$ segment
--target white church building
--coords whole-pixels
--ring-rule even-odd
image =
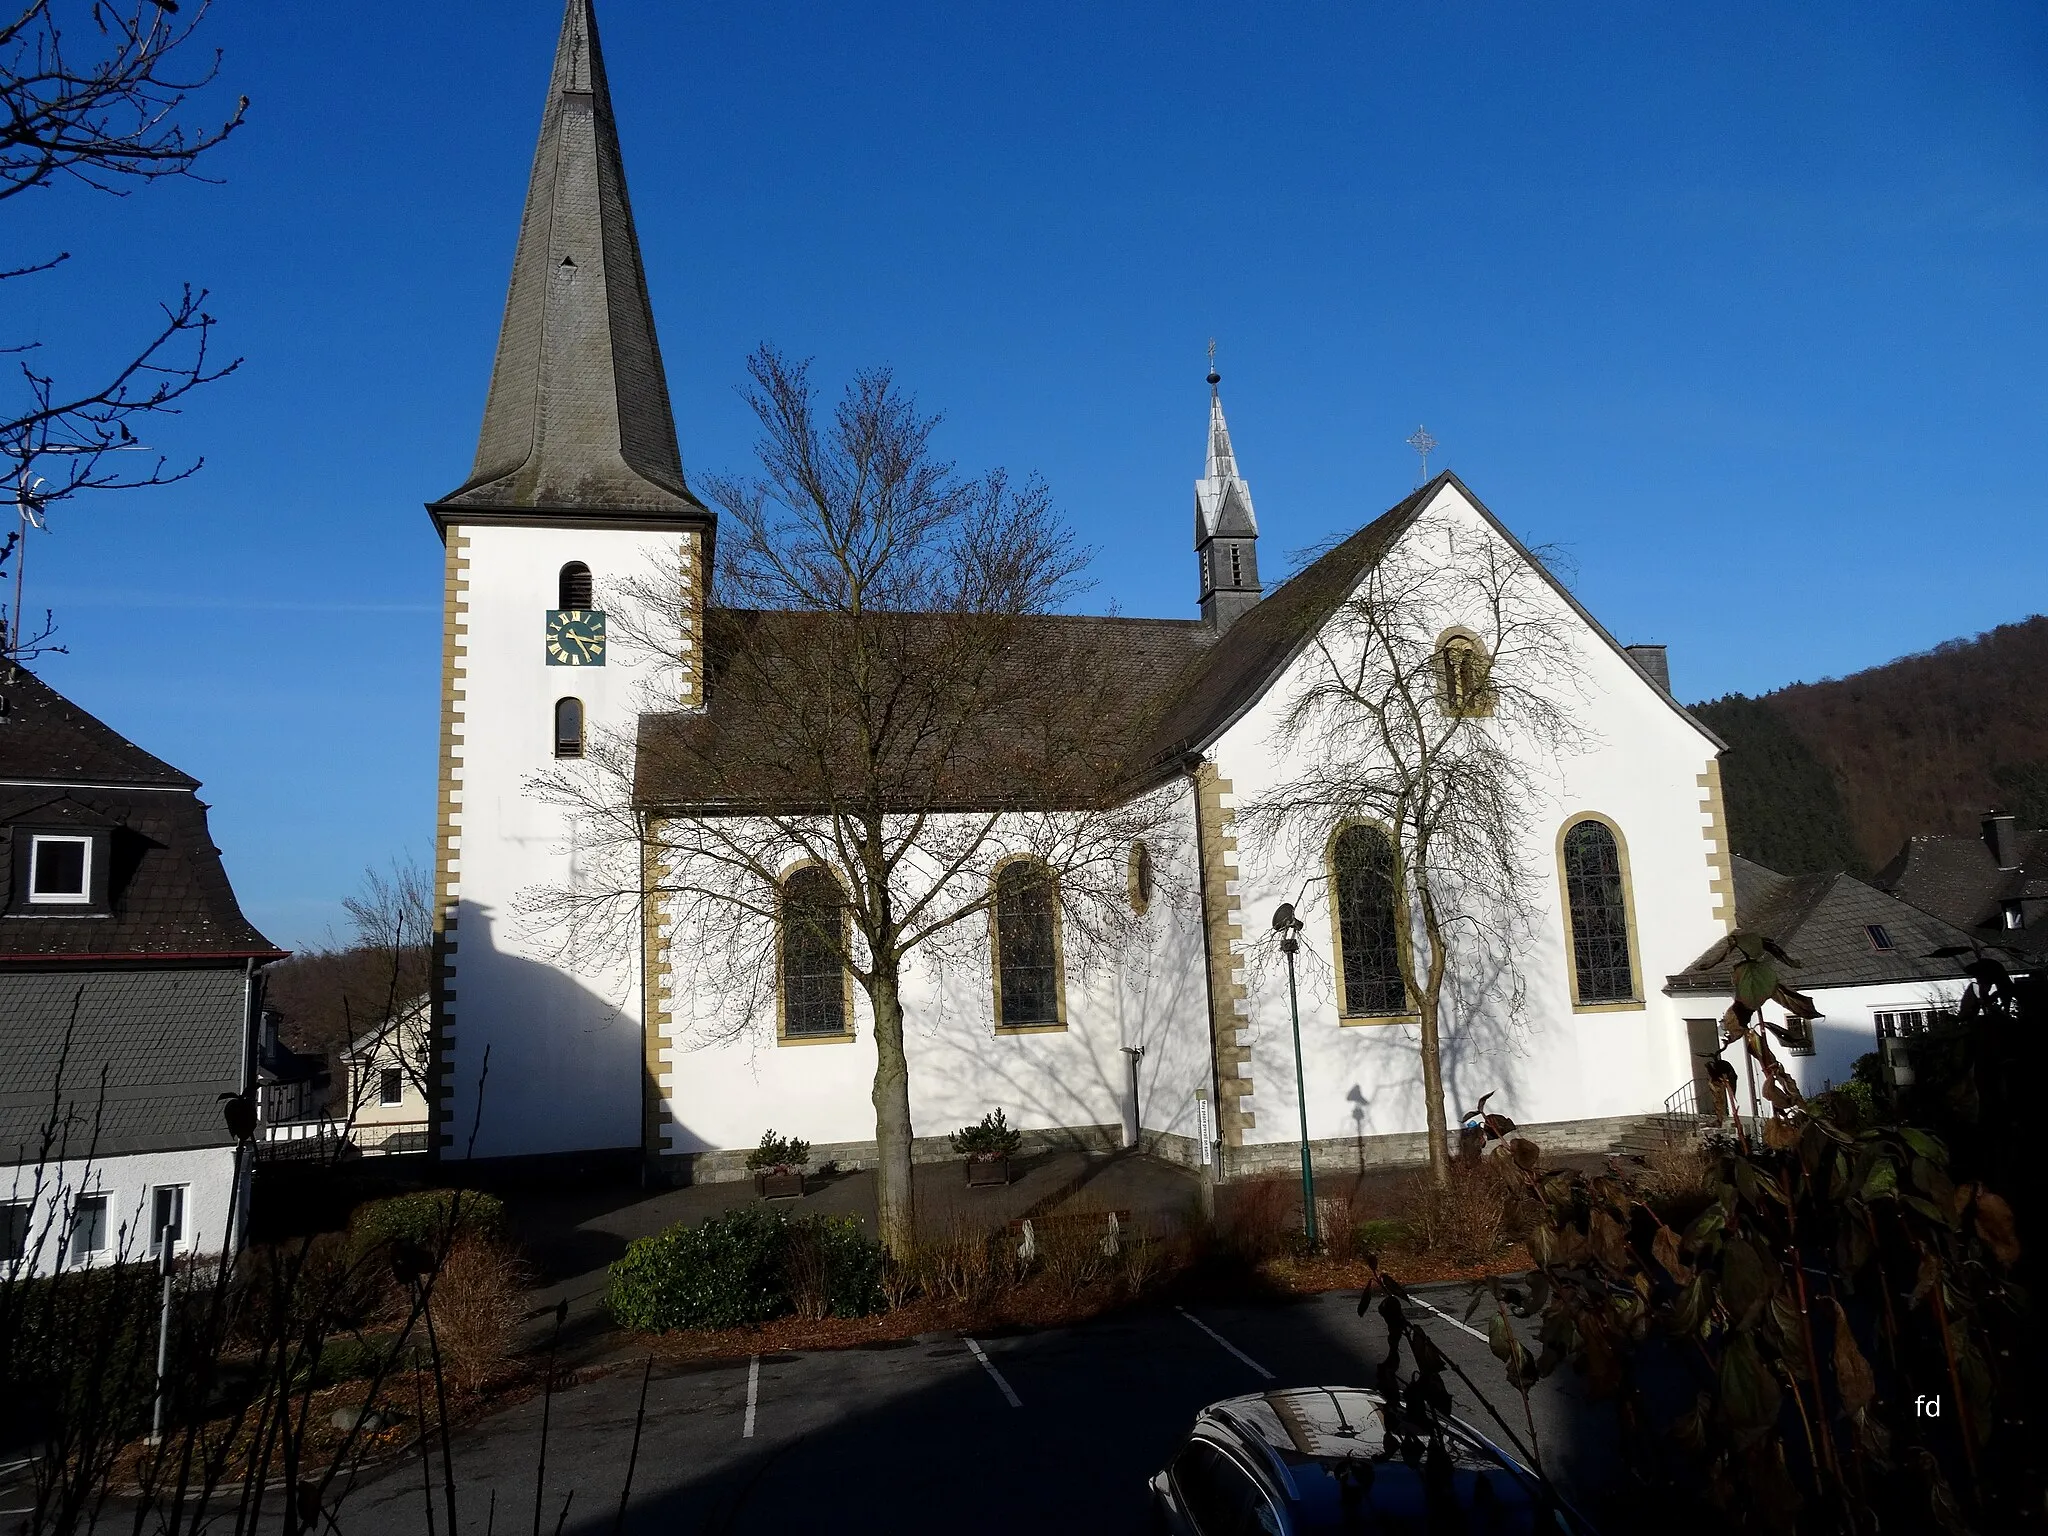
[[[1185,619],[1077,619],[1104,647],[1137,648],[1158,692],[1142,793],[1165,798],[1176,829],[1131,857],[1135,939],[1107,960],[1051,965],[1049,989],[1004,984],[1007,940],[995,922],[979,963],[905,976],[906,1040],[919,1156],[945,1156],[944,1134],[998,1107],[1040,1144],[1142,1148],[1229,1175],[1294,1162],[1300,1149],[1289,978],[1271,950],[1270,916],[1283,901],[1299,909],[1301,1096],[1317,1161],[1333,1168],[1420,1160],[1425,1122],[1416,1013],[1391,965],[1396,945],[1414,942],[1412,915],[1391,915],[1372,828],[1333,820],[1318,869],[1252,839],[1242,813],[1295,774],[1281,717],[1320,655],[1316,640],[1362,582],[1425,538],[1519,562],[1570,654],[1573,752],[1545,763],[1521,812],[1528,905],[1512,953],[1463,964],[1444,995],[1445,1111],[1453,1120],[1484,1094],[1552,1150],[1602,1148],[1694,1077],[1683,1006],[1663,988],[1733,924],[1734,897],[1715,738],[1671,697],[1660,648],[1620,645],[1452,474],[1439,475],[1283,583],[1261,583],[1257,523],[1211,375],[1205,472],[1196,483],[1196,601]],[[571,771],[597,736],[648,741],[676,718],[718,731],[717,696],[706,705],[700,625],[659,656],[607,621],[606,601],[653,568],[671,569],[688,613],[711,603],[716,516],[686,485],[590,0],[570,0],[553,70],[474,469],[466,484],[428,507],[446,547],[433,1021],[436,1145],[442,1159],[610,1155],[676,1178],[730,1178],[767,1128],[802,1137],[846,1167],[873,1157],[875,1047],[859,989],[826,1007],[785,995],[712,1030],[689,982],[691,933],[664,897],[653,851],[630,953],[577,959],[531,914],[528,892],[575,887],[581,855],[576,819],[533,791],[537,777]],[[684,810],[651,792],[636,807],[655,849],[663,817]],[[1469,614],[1425,615],[1447,638],[1469,633]],[[1267,507],[1268,517],[1316,526],[1328,517]]]

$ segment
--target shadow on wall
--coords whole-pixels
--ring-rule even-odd
[[[641,1021],[589,979],[576,977],[565,966],[509,951],[496,944],[493,908],[465,900],[459,906],[450,1011],[453,1027],[452,1069],[441,1102],[445,1160],[479,1159],[640,1149],[642,1142],[642,1109],[648,1085]]]

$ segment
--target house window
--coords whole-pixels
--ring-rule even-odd
[[[2010,932],[2024,928],[2024,910],[2023,903],[2019,901],[2007,901],[2002,903],[2002,913],[2003,927]]]
[[[579,611],[591,609],[593,603],[593,583],[591,573],[587,565],[580,562],[570,562],[561,567],[558,586],[558,609]]]
[[[1463,631],[1452,631],[1440,641],[1438,649],[1438,684],[1441,702],[1446,713],[1456,717],[1482,717],[1491,714],[1493,701],[1490,686],[1490,660],[1477,637]]]
[[[34,834],[31,841],[29,885],[30,902],[79,905],[90,902],[91,853],[92,841],[88,836]]]
[[[1812,1021],[1794,1016],[1788,1016],[1784,1023],[1784,1038],[1789,1055],[1797,1057],[1810,1057],[1816,1054],[1815,1038]]]
[[[157,1185],[152,1191],[150,1237],[150,1252],[159,1253],[165,1240],[176,1245],[184,1239],[187,1185]]]
[[[1955,1013],[1947,1008],[1879,1011],[1872,1014],[1877,1036],[1881,1039],[1913,1038],[1953,1024],[1955,1020]]]
[[[27,1257],[32,1210],[27,1202],[9,1202],[0,1205],[0,1263],[18,1263]]]
[[[848,972],[844,961],[849,918],[843,889],[830,869],[814,863],[797,869],[783,881],[781,897],[781,948],[783,1033],[785,1038],[843,1038],[850,1033],[848,1010]]]
[[[379,1076],[379,1105],[383,1107],[394,1107],[401,1104],[403,1097],[404,1075],[401,1068],[391,1067],[381,1069]]]
[[[1867,924],[1864,928],[1874,950],[1880,953],[1890,953],[1894,951],[1895,945],[1885,925],[1881,924]]]
[[[1572,823],[1562,837],[1561,861],[1571,935],[1576,1003],[1583,1006],[1636,1000],[1636,992],[1628,910],[1629,902],[1622,851],[1616,833],[1606,822],[1588,818]]]
[[[1006,863],[997,874],[995,898],[996,997],[997,1028],[1026,1028],[1056,1026],[1063,1022],[1055,892],[1051,873],[1037,860],[1021,859]]]
[[[73,1262],[81,1262],[93,1255],[106,1251],[109,1198],[104,1192],[78,1196],[74,1202],[69,1252]]]
[[[1349,1017],[1394,1016],[1408,1011],[1408,999],[1400,968],[1400,920],[1395,849],[1385,828],[1356,823],[1341,830],[1331,848],[1331,877],[1335,900],[1337,961],[1342,984],[1342,1015]]]
[[[581,758],[584,754],[584,708],[579,698],[565,697],[557,701],[554,712],[554,755],[558,758]]]

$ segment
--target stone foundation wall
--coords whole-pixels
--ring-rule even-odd
[[[1123,1126],[1110,1124],[1023,1131],[1019,1158],[1051,1151],[1077,1151],[1093,1155],[1106,1155],[1122,1148]],[[739,1181],[752,1177],[745,1165],[750,1148],[668,1156],[661,1159],[661,1168],[682,1185]],[[831,1161],[844,1171],[858,1171],[874,1166],[878,1144],[868,1141],[813,1144],[811,1151],[812,1168]],[[912,1163],[931,1164],[957,1160],[948,1136],[914,1137],[912,1145]]]
[[[1318,1173],[1339,1174],[1425,1165],[1428,1159],[1427,1133],[1417,1132],[1311,1141],[1311,1164]],[[1610,1150],[1624,1133],[1642,1122],[1642,1115],[1520,1125],[1515,1134],[1536,1143],[1546,1156],[1564,1153],[1602,1153]],[[1300,1141],[1294,1140],[1223,1148],[1223,1177],[1238,1178],[1300,1169]],[[1455,1152],[1456,1126],[1451,1127]]]

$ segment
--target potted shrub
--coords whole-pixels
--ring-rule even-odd
[[[755,1176],[758,1194],[765,1199],[796,1198],[804,1195],[804,1171],[809,1159],[810,1143],[801,1139],[780,1136],[771,1129],[765,1132],[758,1147],[748,1154],[746,1166]]]
[[[969,1187],[1000,1186],[1009,1183],[1011,1158],[1021,1146],[1022,1133],[1009,1125],[1003,1111],[999,1108],[992,1111],[978,1124],[966,1126],[951,1135],[953,1151],[965,1159],[966,1179]]]

